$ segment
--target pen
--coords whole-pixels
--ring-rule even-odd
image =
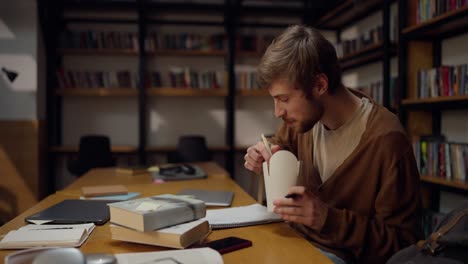
[[[266,138],[262,132],[261,137],[263,142],[267,150],[270,155],[271,157],[272,155],[272,154],[271,150],[269,146],[269,144]]]
[[[49,230],[64,229],[75,229],[72,227],[54,227],[56,228],[50,227],[52,228],[42,228],[28,229],[31,230]]]
[[[292,193],[287,195],[286,194],[285,198],[289,198],[296,199],[301,197],[301,195],[300,194]]]

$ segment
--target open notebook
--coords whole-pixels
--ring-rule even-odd
[[[221,209],[211,210],[207,210],[205,219],[209,222],[212,229],[230,228],[247,226],[254,225],[264,224],[283,221],[280,216],[272,212],[267,212],[267,208],[259,204],[251,204],[253,205]]]

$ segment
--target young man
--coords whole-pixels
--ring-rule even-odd
[[[316,30],[302,26],[292,26],[274,40],[265,53],[258,68],[258,82],[260,87],[267,88],[274,99],[275,116],[284,120],[272,141],[276,144],[272,148],[273,153],[281,149],[286,149],[294,153],[303,164],[297,185],[290,188],[289,193],[299,194],[299,198],[286,198],[275,200],[275,211],[336,263],[384,263],[395,252],[416,241],[418,236],[420,211],[419,176],[411,145],[399,121],[395,115],[362,94],[344,87],[341,82],[341,73],[334,47]],[[248,148],[245,158],[245,168],[261,174],[261,163],[270,158],[263,143],[259,143]]]

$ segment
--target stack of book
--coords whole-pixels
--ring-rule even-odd
[[[117,71],[82,71],[72,70],[58,69],[56,73],[59,86],[59,88],[63,89],[74,88],[136,88],[138,80],[136,73],[125,70]]]
[[[383,35],[382,26],[378,26],[360,34],[357,38],[345,40],[341,42],[335,44],[335,48],[337,53],[338,58],[342,58],[353,54],[370,46],[378,44],[383,42]]]
[[[195,243],[203,240],[211,231],[210,225],[206,219],[200,219],[206,216],[206,207],[203,201],[182,196],[166,194],[157,196],[150,197],[114,203],[109,204],[111,219],[111,228],[112,239],[123,241],[175,248],[185,248]]]
[[[458,180],[464,182],[467,180],[468,170],[468,144],[450,142],[446,142],[444,136],[422,136],[416,139],[413,143],[414,152],[418,167],[421,175],[426,176],[440,177],[449,180]]]
[[[127,49],[137,51],[138,49],[138,36],[136,32],[101,31],[90,30],[84,31],[76,31],[66,30],[61,34],[60,39],[60,47],[65,48],[93,49]]]
[[[468,67],[467,63],[462,65],[446,66],[417,71],[417,93],[415,96],[418,98],[427,98],[443,96],[459,96],[468,95]]]

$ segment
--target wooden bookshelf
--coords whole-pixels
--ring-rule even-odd
[[[376,43],[378,44],[371,45],[367,47],[346,55],[340,58],[339,59],[340,64],[343,71],[357,67],[362,65],[381,60],[384,54],[383,43]],[[392,57],[397,55],[397,48],[396,44],[392,44],[390,49]]]
[[[239,57],[242,58],[253,58],[260,59],[263,54],[264,53],[262,53],[255,51],[239,51],[235,54]]]
[[[176,97],[181,96],[185,96],[189,97],[193,96],[208,97],[206,96],[213,97],[225,97],[228,93],[227,89],[210,89],[189,88],[181,87],[177,88],[165,87],[160,88],[151,88],[147,89],[147,94],[150,96],[172,96]]]
[[[407,16],[406,24],[402,30],[402,37],[400,37],[399,64],[399,75],[402,79],[400,90],[403,94],[400,104],[400,113],[405,121],[405,126],[410,137],[425,135],[440,135],[442,131],[442,121],[443,111],[449,109],[468,109],[468,95],[456,96],[445,96],[430,98],[415,98],[418,90],[417,79],[419,70],[435,68],[442,66],[442,47],[441,43],[444,39],[458,35],[468,31],[468,6],[463,7],[446,13],[421,23],[417,24],[418,0],[400,1],[399,13]],[[468,184],[459,180],[448,180],[444,178],[434,176],[422,175],[420,181],[426,185],[422,190],[428,203],[424,204],[435,211],[439,211],[440,190],[447,187],[454,192],[464,193],[468,188]]]
[[[58,50],[58,53],[62,55],[66,55],[87,56],[135,56],[139,55],[137,50],[129,49],[90,49],[64,48]]]
[[[189,50],[167,49],[159,49],[161,50],[151,51],[147,53],[147,54],[151,56],[209,56],[226,56],[228,52],[221,50]]]
[[[411,106],[424,104],[429,106],[430,105],[445,103],[456,103],[460,102],[465,103],[468,107],[468,95],[462,95],[460,96],[446,96],[427,98],[410,98],[402,100],[401,104],[405,106]]]
[[[63,154],[69,154],[78,153],[80,147],[76,146],[68,145],[66,146],[55,146],[51,147],[50,151],[54,153]],[[133,154],[137,153],[138,149],[136,146],[111,146],[111,152],[115,154]]]
[[[57,95],[67,97],[132,97],[137,95],[138,91],[134,88],[67,88],[65,89],[58,89],[56,92]]]
[[[270,96],[270,94],[268,90],[266,89],[238,89],[237,92],[238,95],[244,97],[263,97]]]
[[[155,146],[151,147],[147,147],[145,150],[150,153],[166,153],[176,151],[177,147],[175,146],[160,146],[156,147]],[[213,152],[225,152],[229,151],[229,147],[227,146],[208,146],[208,150],[212,151]]]
[[[416,24],[415,14],[409,13],[409,17],[414,17],[411,22],[410,26],[406,27],[402,32],[403,35],[408,38],[409,37],[415,39],[424,39],[445,38],[449,37],[453,35],[457,35],[468,31],[468,5],[452,11],[451,11],[418,24]],[[410,10],[409,12],[415,12]]]
[[[449,187],[463,190],[468,191],[468,183],[458,180],[448,180],[443,178],[431,176],[421,176],[421,181],[424,182],[433,184],[446,186]]]
[[[345,0],[339,5],[335,8],[319,19],[315,26],[322,29],[340,29],[357,21],[380,9],[383,1],[375,0],[360,1],[356,4],[356,0]],[[391,1],[395,3],[395,0]]]

